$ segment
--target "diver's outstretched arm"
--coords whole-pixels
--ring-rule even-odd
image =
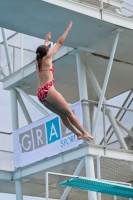
[[[71,29],[72,25],[72,20],[64,33],[57,41],[57,44],[58,42],[61,46],[63,44],[68,34]]]
[[[61,47],[65,40],[68,34],[72,27],[72,20],[69,24],[69,25],[66,30],[63,34],[57,41],[57,42],[53,48],[49,51],[49,55],[52,56],[55,54],[56,54],[56,53],[60,47]]]
[[[48,32],[45,38],[44,45],[47,46],[48,46],[48,43],[51,39],[51,34],[52,33]]]

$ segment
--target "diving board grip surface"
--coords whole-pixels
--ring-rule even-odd
[[[62,186],[66,186],[79,189],[82,190],[88,190],[111,195],[124,197],[129,198],[133,198],[133,187],[129,186],[126,186],[118,184],[108,182],[95,179],[91,179],[80,177],[76,178],[73,178],[69,180],[62,182],[57,185]]]

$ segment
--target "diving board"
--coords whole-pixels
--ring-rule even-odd
[[[97,192],[102,193],[103,193],[115,196],[119,196],[129,198],[133,198],[133,187],[129,186],[121,185],[122,184],[117,184],[110,182],[95,179],[91,179],[82,177],[77,177],[63,182],[61,182],[57,185],[60,186],[66,186],[82,190],[88,190]]]

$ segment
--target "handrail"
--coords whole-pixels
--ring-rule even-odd
[[[133,10],[131,10],[123,6],[122,8],[130,12],[131,13],[133,13]]]
[[[128,100],[131,96],[133,92],[132,90],[131,90],[124,102],[122,106],[123,108],[125,106]],[[117,119],[122,111],[122,109],[120,109],[115,117]],[[112,127],[111,124],[106,133],[107,136],[109,132],[110,131]],[[120,119],[118,120],[121,121],[126,111],[124,111],[124,112]],[[112,133],[108,139],[107,143],[109,141],[114,131],[112,131]],[[102,139],[100,143],[101,145],[103,143],[104,139]],[[128,106],[129,108],[129,105]]]
[[[123,107],[116,106],[109,104],[105,104],[103,103],[102,105],[115,108],[119,109],[123,109],[124,110],[133,112],[133,110],[131,109],[130,109]],[[83,99],[82,101],[81,99],[81,102],[85,102],[85,101],[93,104],[97,104],[97,106],[99,102],[91,100],[87,100]]]
[[[7,133],[9,132],[1,132],[0,130],[0,134],[12,135],[11,134],[13,133],[11,132]]]
[[[124,110],[124,112],[125,114],[127,110],[128,111],[133,112],[133,109],[131,109],[123,107],[115,106],[110,104],[104,103],[103,102],[101,110],[103,114],[103,134],[104,132],[103,138],[99,144],[99,145],[103,145],[101,144],[104,143],[105,151],[105,155],[106,153],[106,149],[108,144],[109,146],[109,139],[112,135],[114,131],[112,131],[112,133],[108,139],[107,141],[107,136],[111,127],[113,126],[111,124],[109,128],[107,131],[106,133],[106,131],[105,114],[105,108],[109,107],[116,108],[120,110],[118,113],[123,110]],[[117,118],[115,118],[116,122],[118,125],[120,127],[128,134],[131,136],[133,136],[133,132],[126,127],[122,124],[117,123],[120,121],[117,121]],[[99,102],[91,100],[88,100],[82,99],[81,102],[87,102],[96,106],[98,106],[98,104]],[[132,89],[130,93],[128,96],[128,99],[132,93]],[[125,106],[125,101],[123,105]],[[120,120],[121,122],[121,119]]]

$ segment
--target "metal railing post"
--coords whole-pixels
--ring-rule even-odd
[[[46,182],[45,180],[46,188],[46,200],[49,200],[49,190],[48,181],[48,177],[49,173],[47,171],[45,174],[45,178]]]
[[[11,89],[10,91],[11,99],[11,108],[12,122],[12,130],[15,130],[19,128],[18,113],[17,97],[17,93],[15,89]]]
[[[103,103],[103,124],[104,138],[104,146],[105,150],[104,154],[106,155],[107,141],[106,135],[106,131],[105,118],[105,105]]]
[[[101,175],[100,164],[100,157],[101,156],[97,155],[97,161],[96,159],[97,165],[97,179],[100,180],[101,179]],[[98,193],[98,200],[101,200],[101,193]]]
[[[100,0],[100,9],[101,15],[101,19],[103,19],[103,0]]]

